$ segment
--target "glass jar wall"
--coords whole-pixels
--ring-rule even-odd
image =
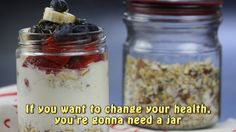
[[[193,2],[185,1],[153,1],[131,0],[127,2],[128,11],[125,14],[125,20],[128,30],[128,38],[124,45],[124,71],[123,76],[124,100],[124,105],[140,105],[144,107],[149,106],[171,106],[169,114],[149,114],[145,113],[131,116],[146,117],[153,116],[154,120],[154,125],[141,125],[139,126],[155,129],[172,129],[176,130],[195,129],[209,127],[213,125],[219,120],[220,114],[221,59],[221,46],[217,37],[217,32],[221,17],[220,11],[221,1],[208,1],[203,2],[197,0]],[[174,108],[183,106],[195,108],[195,106],[206,107],[205,113],[174,113]],[[169,115],[182,118],[180,125],[172,124],[167,125]],[[157,117],[162,117],[164,124],[160,125],[155,124]]]
[[[105,125],[101,126],[94,126],[88,122],[89,125],[77,124],[81,113],[90,120],[93,115],[88,110],[83,112],[85,105],[88,107],[93,104],[103,107],[109,104],[108,73],[108,67],[107,48],[105,44],[105,37],[101,29],[95,32],[70,34],[66,36],[65,41],[60,39],[60,42],[55,41],[50,34],[31,33],[27,32],[30,29],[22,29],[19,36],[20,40],[20,44],[16,52],[17,56],[17,79],[19,107],[18,109],[19,121],[19,132],[32,131],[48,132],[65,131],[81,131],[85,132],[89,131],[100,132],[107,132],[109,127]],[[72,106],[76,107],[76,110],[81,109],[80,113],[63,114],[60,111],[61,106]],[[37,108],[40,106],[48,106],[52,110],[49,114],[44,112],[38,113]],[[56,125],[55,117],[69,117],[66,121],[66,126],[60,123]],[[30,109],[35,108],[34,113],[30,113]]]

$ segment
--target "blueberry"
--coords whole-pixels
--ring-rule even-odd
[[[86,19],[76,19],[74,23],[76,25],[83,25],[87,24],[87,23]]]
[[[38,25],[43,31],[45,33],[51,33],[49,34],[53,33],[58,26],[58,24],[54,23],[49,21],[41,20]]]
[[[68,10],[68,5],[66,1],[64,0],[52,0],[50,4],[51,7],[56,11],[60,12],[64,12]]]
[[[73,28],[73,33],[79,33],[88,32],[88,25],[75,25]]]
[[[73,30],[73,26],[70,24],[64,24],[60,26],[55,30],[55,31],[53,35],[53,37],[54,37],[56,41],[61,41],[69,39],[68,38],[68,34],[72,33]]]
[[[30,32],[35,33],[43,33],[43,32],[39,26],[37,25],[35,26],[33,26],[30,30]]]
[[[57,26],[59,24],[49,21],[45,20],[41,20],[38,25],[43,26]]]
[[[73,33],[79,33],[88,32],[99,31],[99,29],[96,25],[88,23],[87,23],[83,25],[75,25],[73,28]]]
[[[91,32],[95,31],[99,31],[99,30],[98,26],[97,26],[93,24],[88,24],[88,30]]]

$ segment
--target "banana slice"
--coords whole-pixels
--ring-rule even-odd
[[[45,20],[61,24],[64,23],[74,23],[76,19],[76,17],[75,16],[71,14],[66,12],[62,13],[56,11],[55,12],[53,8],[46,7],[45,10],[43,18],[43,20]]]

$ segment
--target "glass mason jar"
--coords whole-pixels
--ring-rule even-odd
[[[155,129],[167,129],[180,130],[206,128],[216,124],[220,116],[220,98],[221,76],[221,46],[217,37],[217,32],[221,19],[221,14],[220,9],[222,1],[184,0],[180,0],[176,1],[168,0],[163,1],[159,0],[129,0],[127,3],[127,11],[125,14],[125,20],[128,30],[128,38],[124,45],[124,71],[123,76],[124,100],[124,105],[137,105],[145,107],[150,106],[156,106],[157,110],[147,114],[144,110],[141,114],[131,116],[144,117],[153,116],[154,121],[153,125],[140,125],[138,126]],[[170,107],[169,111],[162,113],[162,106]],[[180,124],[174,119],[172,117],[180,117]],[[185,110],[180,113],[181,108]]]
[[[19,105],[18,104],[19,126],[19,132],[35,132],[56,132],[63,131],[86,132],[90,131],[99,132],[107,132],[109,127],[104,125],[102,126],[94,126],[89,123],[92,117],[89,110],[90,105],[99,105],[103,107],[109,104],[108,73],[108,59],[107,48],[105,44],[105,36],[102,29],[95,32],[72,34],[63,37],[63,39],[59,41],[55,41],[51,35],[45,34],[29,33],[27,28],[20,30],[19,39],[20,39],[19,46],[16,52],[17,58],[17,81]],[[80,117],[88,117],[88,125],[84,125],[82,123],[86,124],[86,118],[80,119]],[[64,113],[60,112],[64,106]],[[55,117],[64,117],[60,119]]]

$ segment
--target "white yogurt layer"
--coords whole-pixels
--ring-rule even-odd
[[[74,130],[71,132],[79,132],[88,131],[96,129],[96,131],[102,131],[104,132],[108,130],[108,126],[104,126],[80,125],[54,125],[54,117],[69,116],[69,117],[74,116],[69,114],[65,115],[61,114],[59,107],[66,105],[87,105],[87,113],[83,115],[76,115],[79,116],[87,116],[91,121],[91,117],[96,115],[89,114],[89,106],[93,104],[95,105],[99,105],[102,107],[109,104],[108,74],[108,61],[102,61],[95,63],[90,64],[87,69],[81,71],[77,70],[71,70],[67,69],[63,70],[56,75],[52,74],[47,74],[43,71],[33,68],[27,67],[29,68],[22,67],[24,59],[22,58],[17,60],[18,77],[17,80],[18,89],[19,107],[18,109],[20,130],[22,131],[30,127],[37,131],[44,132],[46,131],[53,132],[70,130]],[[39,115],[37,112],[37,106],[41,106],[43,105],[50,106],[54,105],[58,106],[58,114],[43,114]],[[35,114],[32,115],[26,114],[25,109],[26,104],[35,104]],[[27,79],[29,83],[29,88],[25,84],[25,80]],[[100,116],[105,114],[101,114]]]

